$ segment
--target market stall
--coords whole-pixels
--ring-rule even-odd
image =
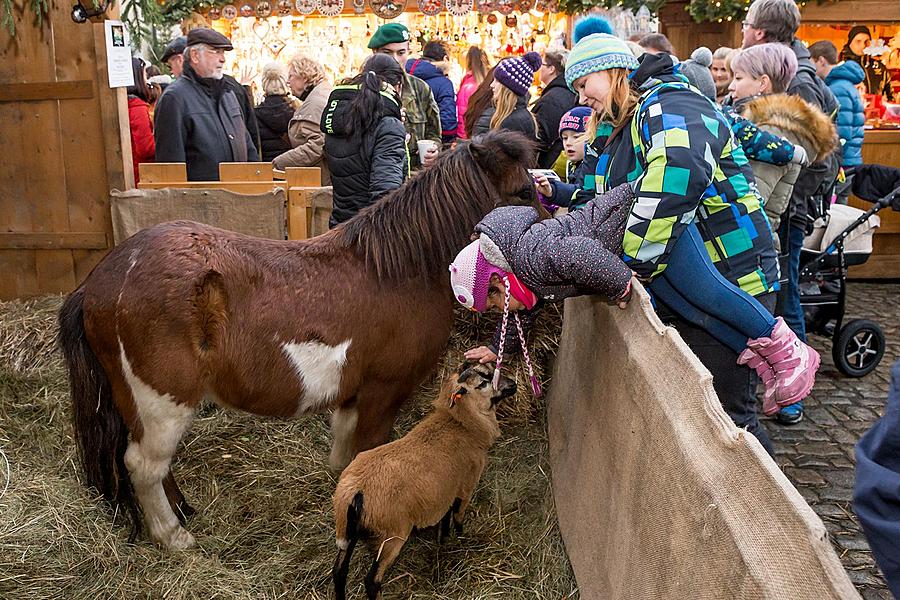
[[[808,44],[823,40],[830,40],[841,53],[841,59],[859,61],[867,76],[861,87],[866,106],[866,128],[862,154],[865,163],[889,165],[900,168],[900,14],[896,0],[842,0],[836,3],[821,5],[811,3],[802,10],[803,23],[798,31],[798,37]],[[881,213],[882,226],[875,235],[873,256],[866,264],[850,269],[853,277],[900,278],[900,214],[889,211]],[[849,46],[851,32],[857,38],[854,56]],[[851,198],[851,204],[860,208],[869,208],[867,203]]]
[[[458,84],[464,72],[465,53],[471,45],[479,46],[487,52],[492,63],[504,57],[564,45],[571,26],[571,17],[556,11],[556,5],[546,0],[477,0],[424,0],[396,3],[391,0],[348,0],[346,6],[343,0],[248,0],[244,2],[206,10],[204,16],[213,27],[232,39],[236,51],[229,53],[227,68],[243,83],[251,85],[257,95],[259,75],[265,63],[276,61],[284,63],[299,51],[321,62],[332,81],[352,75],[371,52],[366,46],[368,39],[382,23],[392,20],[405,24],[412,34],[411,55],[417,55],[428,40],[438,39],[446,43],[451,59],[450,77]]]

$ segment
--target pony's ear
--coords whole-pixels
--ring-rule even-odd
[[[469,146],[470,153],[472,154],[474,160],[484,169],[490,171],[495,170],[496,163],[497,161],[495,151],[485,144],[477,142],[472,142]]]
[[[456,404],[467,392],[467,389],[464,387],[460,387],[450,396],[448,404],[448,408],[453,408]]]

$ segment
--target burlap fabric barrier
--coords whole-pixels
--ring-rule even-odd
[[[145,228],[164,222],[176,220],[190,220],[253,236],[274,239],[286,239],[286,215],[284,190],[279,188],[267,193],[247,195],[219,189],[188,189],[169,188],[156,190],[133,189],[123,192],[116,190],[111,191],[111,210],[114,239],[116,244]]]
[[[646,294],[641,288],[626,311],[609,307],[596,298],[582,297],[566,301],[561,341],[548,404],[553,489],[561,530],[583,599],[717,599],[760,598],[784,600],[859,598],[831,546],[823,524],[751,434],[736,428],[720,406],[707,371],[673,329],[664,327],[653,311]]]
[[[312,213],[310,237],[314,237],[323,234],[329,230],[329,221],[333,206],[333,188],[329,186],[317,189],[311,194],[310,203]]]

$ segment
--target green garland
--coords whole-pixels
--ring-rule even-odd
[[[727,22],[743,20],[753,0],[692,0],[686,8],[691,15],[695,22]],[[809,0],[795,0],[801,9],[807,4]],[[838,2],[840,0],[817,0],[818,4]]]
[[[0,28],[5,29],[9,32],[10,37],[15,36],[15,21],[13,15],[14,8],[12,0],[2,0],[2,19],[0,19]],[[29,0],[30,8],[35,15],[37,27],[41,27],[44,19],[48,16],[49,10],[49,0]]]
[[[663,4],[665,4],[666,0],[559,0],[559,11],[567,14],[574,15],[587,12],[594,8],[610,9],[619,8],[636,12],[641,6],[646,5],[652,14],[656,15]]]
[[[184,19],[194,13],[215,6],[223,6],[228,0],[123,0],[121,18],[127,25],[133,48],[139,48],[144,41],[148,44],[151,56],[151,62],[162,68],[159,59],[170,39],[170,31]]]

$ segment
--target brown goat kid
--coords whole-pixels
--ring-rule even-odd
[[[346,580],[352,553],[357,540],[364,539],[375,557],[364,583],[369,599],[379,598],[384,574],[395,560],[413,528],[423,528],[440,523],[439,539],[448,533],[451,517],[458,534],[461,530],[464,513],[485,466],[489,447],[500,435],[495,411],[497,402],[516,393],[516,383],[502,376],[497,391],[492,386],[493,367],[465,364],[446,381],[434,403],[434,410],[401,439],[359,454],[342,473],[335,492],[334,507],[338,553],[333,570],[336,599],[346,599]]]

